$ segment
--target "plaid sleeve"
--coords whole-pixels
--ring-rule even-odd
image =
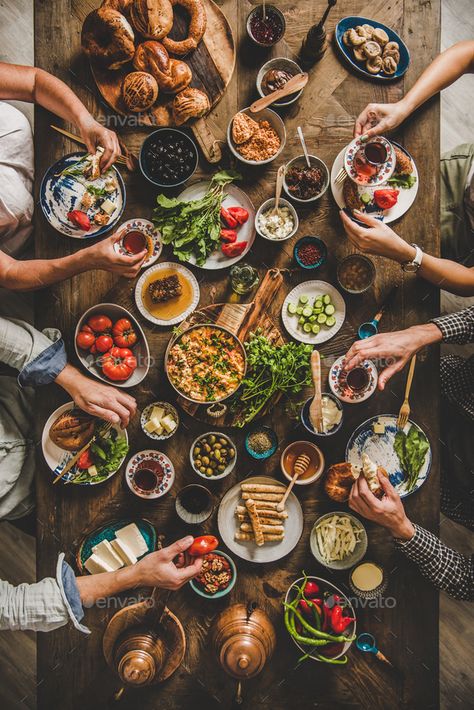
[[[435,323],[442,333],[444,342],[456,344],[465,344],[474,342],[474,305],[461,311],[432,319],[430,322]]]
[[[474,421],[474,355],[466,359],[453,355],[449,355],[442,358],[440,364],[441,386],[443,395],[448,399],[450,403],[461,411],[461,413]]]
[[[473,558],[464,556],[443,544],[434,534],[415,524],[415,534],[411,540],[405,542],[396,539],[396,546],[412,561],[418,566],[423,575],[437,587],[457,599],[474,601],[474,571]]]

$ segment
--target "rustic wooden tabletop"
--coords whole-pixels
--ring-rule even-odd
[[[270,615],[277,630],[277,651],[260,676],[244,684],[245,707],[285,710],[293,703],[302,708],[320,707],[427,708],[438,707],[438,595],[406,561],[395,553],[390,537],[381,528],[367,523],[369,538],[368,558],[382,563],[390,575],[385,605],[358,609],[358,629],[372,632],[397,669],[391,672],[369,655],[351,649],[348,666],[338,668],[308,661],[296,669],[298,653],[282,626],[281,596],[302,570],[321,575],[347,590],[347,574],[329,572],[315,563],[309,548],[309,534],[315,518],[332,507],[318,483],[298,492],[305,519],[303,536],[292,554],[278,562],[259,566],[236,559],[239,580],[231,594],[220,601],[204,601],[186,587],[171,597],[169,605],[185,625],[188,647],[183,665],[164,685],[125,694],[121,707],[173,709],[229,707],[236,686],[217,665],[208,642],[213,617],[231,602],[256,600]],[[375,0],[365,5],[354,0],[340,0],[327,22],[330,36],[338,19],[348,15],[361,15],[394,27],[406,41],[411,55],[410,69],[402,80],[382,86],[351,74],[337,56],[331,41],[323,60],[313,69],[302,99],[283,113],[288,139],[281,158],[268,166],[244,171],[243,186],[256,206],[272,194],[277,166],[300,153],[295,127],[303,126],[309,147],[329,165],[351,137],[354,118],[369,101],[394,101],[401,97],[439,50],[439,0]],[[37,578],[54,575],[57,554],[64,550],[72,563],[77,544],[85,533],[115,517],[144,515],[169,542],[188,532],[174,512],[175,492],[196,478],[189,466],[188,451],[193,438],[209,428],[184,415],[179,433],[159,447],[173,460],[177,475],[173,491],[155,504],[142,503],[130,495],[121,473],[96,489],[54,486],[39,447],[36,482],[38,514]],[[102,634],[116,608],[86,610],[86,622],[93,634],[84,637],[70,626],[38,636],[38,708],[103,708],[120,684],[106,665],[102,652]],[[321,16],[326,3],[297,0],[276,3],[288,20],[285,38],[269,53],[256,52],[246,41],[245,20],[255,2],[223,0],[219,3],[229,20],[237,47],[237,65],[229,88],[208,119],[214,134],[223,141],[230,116],[256,98],[255,77],[259,66],[270,56],[296,56],[309,26]],[[36,64],[68,82],[96,116],[106,114],[80,50],[80,28],[85,15],[97,5],[95,0],[59,0],[36,3]],[[416,203],[395,227],[408,242],[416,242],[435,255],[439,247],[439,106],[435,98],[409,120],[396,135],[416,159],[420,179]],[[401,282],[397,298],[381,329],[393,330],[426,321],[438,311],[438,291],[410,275],[402,276],[398,266],[377,258],[376,284],[366,295],[346,298],[347,322],[341,338],[321,351],[341,355],[358,325],[372,317],[393,283]],[[133,298],[134,282],[91,271],[37,295],[37,322],[39,327],[56,326],[63,331],[71,361],[75,362],[73,335],[77,320],[87,308],[101,302],[117,302],[138,315]],[[418,362],[412,397],[413,418],[429,433],[435,459],[430,479],[420,492],[405,501],[410,518],[436,532],[439,515],[438,460],[438,359],[434,348]],[[329,190],[313,210],[300,210],[300,235],[319,234],[329,246],[329,258],[317,276],[334,284],[337,260],[352,251],[340,225],[337,209]],[[399,411],[405,376],[398,376],[384,392],[357,406],[346,408],[344,428],[323,447],[328,464],[343,459],[347,439],[356,426],[373,414]],[[163,354],[171,333],[141,319],[154,360],[147,379],[133,391],[140,409],[154,399],[174,399],[163,369]],[[261,276],[271,266],[289,269],[272,313],[277,321],[284,295],[306,277],[293,267],[292,242],[274,246],[257,238],[248,260],[258,268]],[[77,147],[48,128],[53,117],[37,107],[35,129],[37,186],[48,165]],[[252,472],[279,476],[278,454],[259,467],[244,457],[242,432],[236,432],[240,463],[230,477],[212,484],[216,506],[224,491]],[[82,246],[49,229],[38,208],[36,222],[36,256],[48,258],[66,255]],[[156,194],[138,175],[124,174],[128,196],[124,217],[150,217]],[[208,272],[194,269],[201,286],[201,306],[226,301],[230,294],[227,271]],[[280,446],[303,435],[280,404],[266,419],[279,433]],[[37,400],[38,436],[51,411],[67,397],[55,386],[42,390]],[[138,415],[129,426],[131,453],[150,447],[150,440],[141,432]],[[124,126],[119,132],[130,149],[137,153],[146,131]],[[216,533],[216,511],[201,529]],[[201,174],[209,174],[211,168],[201,161]]]

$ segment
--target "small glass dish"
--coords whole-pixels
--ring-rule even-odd
[[[376,275],[376,271],[374,263],[364,255],[358,254],[350,254],[344,258],[338,263],[337,270],[337,279],[340,286],[343,290],[350,294],[361,294],[367,291],[373,285]],[[359,287],[356,286],[356,282],[359,277],[360,283]],[[362,283],[362,276],[366,277]],[[347,272],[352,269],[352,273]]]
[[[248,454],[253,458],[257,460],[264,460],[271,457],[276,451],[278,447],[278,439],[274,430],[267,426],[256,426],[247,433],[245,440],[245,448]],[[262,452],[255,451],[250,441],[250,439],[253,435],[262,433],[267,435],[271,441],[271,447]]]
[[[327,247],[324,241],[317,237],[313,236],[306,236],[299,239],[294,246],[293,253],[294,259],[301,268],[310,270],[311,269],[315,269],[321,267],[326,262],[327,256]],[[304,264],[300,257],[300,249],[307,245],[313,245],[318,248],[321,254],[320,259],[310,264]]]
[[[271,47],[278,43],[284,36],[286,28],[286,22],[285,17],[281,11],[276,7],[272,5],[264,5],[262,4],[255,7],[251,10],[247,18],[246,27],[248,36],[254,43],[260,47]],[[275,30],[274,36],[267,41],[264,39],[257,39],[253,31],[252,25],[259,14],[261,20],[263,20],[263,12],[271,20]],[[276,25],[280,25],[279,29]]]

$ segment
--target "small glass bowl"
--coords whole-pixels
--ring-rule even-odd
[[[294,259],[301,268],[310,270],[311,269],[316,269],[322,266],[325,262],[327,258],[327,247],[324,241],[314,236],[306,236],[299,239],[294,246],[293,253]],[[318,247],[321,253],[321,256],[319,260],[313,264],[306,265],[301,262],[299,255],[300,248],[307,244],[312,244]]]
[[[257,460],[264,460],[272,456],[276,451],[278,447],[278,439],[274,430],[267,426],[256,426],[247,433],[245,440],[245,448],[248,454],[253,458]],[[264,432],[269,436],[272,442],[272,447],[264,452],[260,453],[253,450],[250,444],[249,439],[251,435],[260,432]]]
[[[337,279],[340,286],[347,293],[355,295],[364,293],[373,285],[376,275],[376,271],[374,263],[367,257],[361,254],[350,254],[344,258],[338,263],[337,270]],[[363,288],[357,289],[351,289],[344,284],[341,279],[341,272],[344,266],[351,263],[356,264],[364,264],[368,269],[370,273],[370,278],[368,283]]]
[[[301,411],[301,421],[306,430],[314,436],[324,438],[334,435],[341,429],[344,420],[343,407],[339,399],[331,393],[327,392],[323,392],[321,396],[323,397],[327,397],[335,402],[338,408],[342,413],[341,421],[327,433],[320,433],[316,432],[311,423],[309,416],[309,410],[313,397],[310,397],[305,403]]]
[[[262,42],[257,40],[252,33],[251,25],[251,21],[254,15],[258,14],[259,12],[262,17],[264,5],[259,5],[252,9],[247,18],[246,25],[247,34],[251,41],[260,47],[264,47],[268,48],[273,46],[283,39],[286,29],[286,23],[285,16],[276,6],[266,4],[266,12],[269,12],[277,16],[281,23],[282,27],[281,33],[276,40],[269,42]]]

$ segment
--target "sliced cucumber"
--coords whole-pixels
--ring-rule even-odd
[[[304,305],[307,304],[309,299],[308,296],[303,294],[304,295],[300,295],[299,300],[300,303]]]
[[[296,309],[296,314],[298,315],[302,315],[303,311],[303,307],[302,306],[298,306]]]
[[[312,325],[311,330],[313,334],[318,334],[320,331],[320,326],[316,323]]]
[[[312,331],[312,325],[309,323],[305,323],[303,326],[303,328],[304,332],[309,333]]]
[[[303,310],[303,311],[302,315],[307,318],[312,315],[312,308],[308,306],[305,306]]]
[[[317,322],[320,324],[322,324],[326,323],[327,319],[327,318],[326,314],[322,313],[320,314],[319,314],[317,318]]]
[[[326,321],[325,325],[329,328],[333,327],[335,325],[336,321],[335,317],[333,315],[329,315],[326,320]]]
[[[360,195],[360,199],[363,203],[367,205],[372,201],[372,195],[371,197],[370,193],[362,193],[364,194]]]
[[[317,315],[312,314],[308,319],[309,322],[311,323],[315,323],[317,320]]]
[[[323,308],[323,302],[321,298],[317,298],[315,301],[314,306],[312,307],[317,308]]]
[[[306,322],[306,318],[305,320],[304,316],[300,316],[298,320],[298,322],[300,325],[304,325]]]
[[[297,307],[295,303],[290,302],[287,307],[288,313],[291,315],[295,315],[297,312]]]
[[[328,304],[327,306],[326,304],[324,311],[326,315],[331,316],[335,313],[335,309],[334,305],[330,304]]]
[[[324,296],[323,294],[322,300],[325,305],[327,305],[331,303],[331,299],[329,295],[325,294]]]
[[[313,314],[319,315],[318,314],[323,312],[324,309],[322,308],[313,308]]]

